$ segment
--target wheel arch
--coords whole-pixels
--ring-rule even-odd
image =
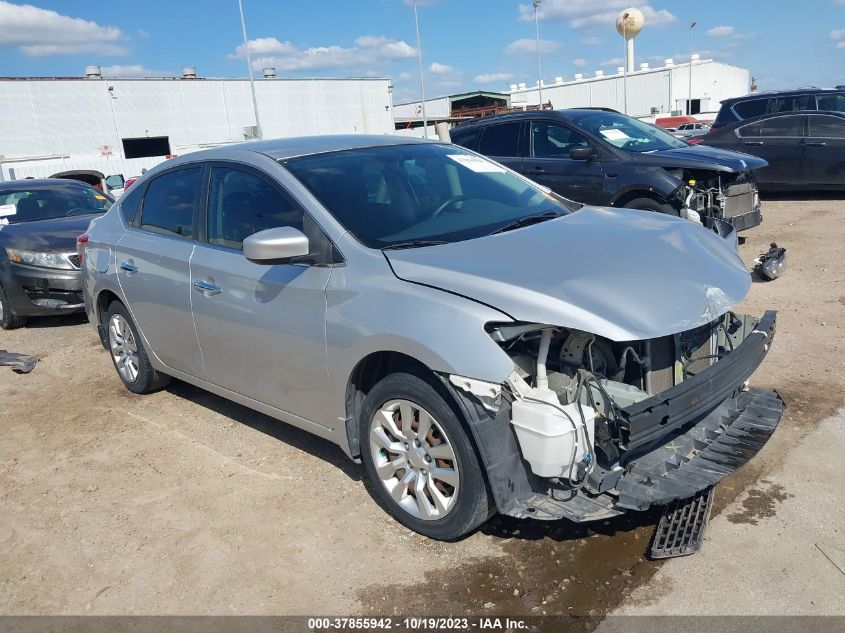
[[[654,188],[648,187],[635,187],[621,190],[611,202],[611,206],[616,207],[624,207],[630,202],[639,198],[645,198],[653,200],[661,204],[666,204],[672,205],[671,196],[666,196]]]
[[[97,294],[94,306],[94,315],[97,320],[95,324],[99,335],[101,343],[105,349],[108,349],[108,342],[105,325],[105,317],[109,307],[114,301],[123,303],[122,299],[116,293],[109,289],[103,289]]]

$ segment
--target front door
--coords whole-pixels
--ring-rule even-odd
[[[594,148],[586,137],[578,131],[557,122],[545,121],[535,121],[530,123],[530,156],[525,159],[523,173],[542,185],[569,199],[586,204],[607,204],[608,200],[604,192],[605,176],[597,152],[595,158],[590,160],[575,160],[570,157],[570,150],[578,148]]]
[[[245,167],[212,164],[209,181],[205,243],[197,246],[190,263],[191,288],[194,318],[204,361],[204,378],[217,385],[312,421],[323,421],[315,403],[324,401],[328,383],[325,338],[326,287],[332,268],[302,264],[259,264],[247,260],[242,253],[242,242],[249,235],[268,228],[291,226],[307,234],[313,246],[316,226],[287,193],[268,177]]]
[[[808,118],[808,133],[804,141],[804,158],[802,168],[802,180],[805,185],[842,188],[845,184],[845,118],[821,114],[810,114]]]
[[[478,146],[478,152],[491,158],[517,172],[522,172],[523,162],[521,147],[522,143],[522,132],[525,126],[520,122],[508,122],[485,127],[482,131]]]
[[[202,365],[191,310],[189,262],[195,243],[195,212],[201,186],[203,167],[190,167],[164,173],[150,182],[143,200],[140,214],[116,245],[117,272],[120,285],[134,320],[149,344],[152,352],[164,363],[170,367],[195,375]]]

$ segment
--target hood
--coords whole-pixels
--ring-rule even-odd
[[[496,308],[518,321],[540,323],[583,330],[616,341],[642,340],[673,334],[708,323],[740,301],[747,293],[751,283],[750,274],[729,241],[693,222],[651,212],[608,208],[584,207],[578,211],[553,220],[496,235],[444,245],[384,252],[398,278],[455,293]]]
[[[88,215],[4,225],[0,226],[0,242],[9,247],[40,252],[71,252],[76,250],[76,240],[78,236],[86,232],[91,221],[100,214]]]
[[[751,155],[704,145],[697,145],[687,147],[637,154],[637,164],[646,164],[668,168],[707,169],[724,172],[740,172],[762,168],[768,165],[767,161]]]

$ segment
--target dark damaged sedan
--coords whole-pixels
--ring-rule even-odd
[[[114,201],[111,197],[81,182],[57,179],[25,180],[0,183],[0,328],[11,329],[22,326],[28,317],[67,313],[84,309],[76,244],[77,237],[84,233],[92,219],[108,210]]]
[[[459,125],[450,133],[453,142],[491,157],[569,199],[585,204],[648,210],[698,221],[711,228],[718,218],[727,221],[738,231],[758,225],[762,220],[754,171],[767,166],[766,160],[748,154],[690,144],[654,126],[612,110],[596,108],[575,108],[565,110],[520,112],[480,119]]]

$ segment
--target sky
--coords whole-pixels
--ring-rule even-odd
[[[623,42],[614,29],[614,19],[620,10],[634,5],[645,14],[645,27],[635,42],[636,61],[659,65],[670,56],[676,63],[688,60],[690,52],[749,69],[760,90],[845,84],[845,0],[654,0],[645,4],[624,0],[543,0],[538,12],[543,77],[548,83],[558,76],[571,80],[575,73],[593,74],[596,70],[615,71],[624,54]],[[86,65],[101,65],[104,76],[123,77],[178,75],[183,66],[195,66],[201,77],[242,77],[248,74],[237,0],[33,0],[29,3],[0,1],[0,76],[80,76]],[[296,0],[243,0],[253,67],[259,75],[264,66],[276,67],[278,76],[311,77],[388,76],[394,81],[394,104],[419,98],[419,72],[412,0]],[[535,83],[538,77],[534,9],[530,0],[417,0],[426,95],[430,97],[480,89],[502,91],[515,82]]]

